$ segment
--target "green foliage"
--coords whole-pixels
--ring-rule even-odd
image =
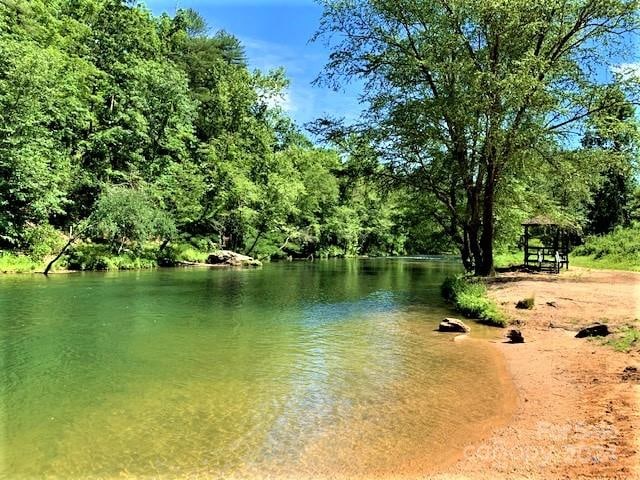
[[[67,263],[67,268],[71,270],[131,270],[149,268],[153,268],[157,266],[157,250],[154,248],[147,248],[140,251],[139,254],[130,253],[116,254],[108,245],[101,245],[86,243],[75,246],[69,253]]]
[[[572,253],[572,260],[575,265],[588,267],[621,269],[626,270],[640,270],[640,223],[635,222],[630,227],[616,227],[613,232],[605,235],[587,237],[584,244],[574,249]]]
[[[634,160],[637,156],[640,137],[637,123],[634,118],[634,106],[626,100],[623,92],[618,89],[612,91],[610,95],[618,96],[619,102],[615,108],[606,108],[590,118],[589,127],[583,139],[583,145],[599,150],[600,155],[608,157],[608,166],[600,174],[600,182],[594,190],[591,201],[588,206],[586,231],[591,234],[601,234],[611,232],[616,225],[629,225],[632,207],[631,200],[637,181],[634,175]],[[600,103],[604,103],[604,98]]]
[[[318,257],[323,259],[332,258],[345,258],[345,253],[343,249],[336,245],[332,245],[327,247],[321,248],[318,252]]]
[[[464,276],[460,275],[453,276],[447,277],[444,281],[441,286],[441,294],[444,299],[450,302],[455,302],[458,293],[466,288],[468,282]]]
[[[33,260],[42,261],[45,257],[55,253],[62,248],[66,241],[62,234],[49,224],[44,224],[35,226],[26,226],[24,235],[28,254]]]
[[[422,191],[411,191],[401,193],[401,204],[404,210],[404,214],[401,221],[406,237],[405,248],[408,254],[434,254],[453,253],[457,251],[457,246],[439,223],[434,220],[434,216],[438,215],[437,202],[432,196]]]
[[[625,326],[615,333],[613,338],[607,341],[608,344],[612,346],[615,350],[623,352],[628,352],[640,346],[640,330],[634,326]]]
[[[31,273],[37,271],[42,271],[44,268],[44,263],[40,261],[37,261],[26,255],[18,254],[7,252],[0,252],[0,273]]]
[[[204,263],[208,257],[209,253],[216,249],[211,247],[207,248],[200,248],[192,242],[179,242],[170,244],[161,254],[162,256],[162,262],[167,265],[174,265],[180,262],[187,262]],[[201,243],[199,247],[204,247]]]
[[[474,318],[483,323],[494,326],[503,327],[507,326],[507,318],[499,309],[495,303],[488,298],[486,288],[484,284],[477,280],[473,280],[461,275],[453,277],[448,277],[443,283],[441,287],[441,292],[443,297],[454,305],[456,309],[465,316],[470,318]]]
[[[138,251],[144,241],[154,238],[171,238],[175,233],[175,227],[169,217],[163,212],[155,207],[144,192],[126,187],[110,187],[99,199],[93,214],[94,222],[94,237],[110,242],[112,251],[120,253],[126,242],[132,244]]]

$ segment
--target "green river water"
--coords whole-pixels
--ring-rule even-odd
[[[257,270],[169,269],[137,272],[0,276],[0,478],[240,478],[257,477],[284,478],[397,475],[427,472],[460,449],[507,412],[508,397],[501,361],[486,341],[452,341],[452,336],[433,332],[439,319],[452,313],[440,299],[439,286],[445,276],[459,269],[453,262],[404,259],[270,263]],[[474,324],[473,336],[489,337],[500,334]]]

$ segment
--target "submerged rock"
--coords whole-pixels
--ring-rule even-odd
[[[206,262],[207,264],[216,265],[222,265],[244,267],[257,267],[262,265],[262,262],[251,257],[227,250],[220,250],[209,255]]]
[[[596,323],[589,326],[583,328],[574,336],[577,338],[581,338],[599,336],[606,336],[610,334],[609,327],[605,324]]]
[[[524,343],[524,338],[520,330],[516,329],[511,329],[507,335],[507,337],[510,341],[512,343]]]
[[[456,332],[465,333],[470,332],[470,328],[460,320],[453,318],[446,318],[439,324],[438,331],[443,332]]]

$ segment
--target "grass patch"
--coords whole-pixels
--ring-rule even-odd
[[[579,267],[640,271],[640,223],[636,222],[628,227],[618,227],[612,232],[606,235],[587,237],[584,244],[574,249],[571,256],[571,263]]]
[[[507,268],[515,266],[519,266],[523,264],[523,257],[524,255],[522,251],[518,251],[514,252],[506,252],[496,253],[494,256],[494,268]]]
[[[186,262],[205,263],[210,251],[202,250],[190,243],[173,243],[168,245],[163,253],[165,263],[172,264],[170,263]]]
[[[607,256],[607,258],[597,258],[593,255],[587,256],[572,254],[570,257],[570,265],[578,267],[596,269],[603,269],[629,271],[640,271],[640,258],[636,259],[631,259],[627,256]]]
[[[535,300],[534,297],[530,297],[520,300],[516,303],[516,308],[519,309],[525,309],[532,310],[535,304]]]
[[[463,276],[457,276],[455,277],[447,277],[441,287],[441,292],[444,298],[452,303],[457,311],[466,317],[476,319],[482,323],[494,326],[503,327],[507,326],[507,319],[494,302],[488,298],[487,293],[486,286],[478,280],[473,280]]]
[[[28,256],[14,253],[2,252],[0,255],[0,272],[5,273],[29,273],[44,270],[45,265],[43,261],[35,260]]]
[[[610,339],[606,343],[613,347],[615,350],[623,352],[629,352],[636,347],[640,347],[640,330],[633,326],[626,326],[621,328],[614,338]]]
[[[157,257],[157,248],[150,247],[143,249],[140,253],[126,252],[120,254],[116,254],[111,251],[110,247],[106,245],[92,244],[87,243],[75,246],[69,253],[67,259],[67,268],[71,270],[91,271],[92,270],[102,271],[109,270],[133,270],[154,268],[158,266]]]

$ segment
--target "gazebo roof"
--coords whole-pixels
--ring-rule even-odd
[[[522,222],[522,226],[560,226],[560,223],[556,220],[544,215],[538,215]]]
[[[527,227],[545,226],[548,227],[557,227],[558,229],[570,232],[581,233],[581,228],[577,225],[566,219],[559,218],[555,218],[551,216],[541,214],[533,217],[524,221],[521,225]]]

